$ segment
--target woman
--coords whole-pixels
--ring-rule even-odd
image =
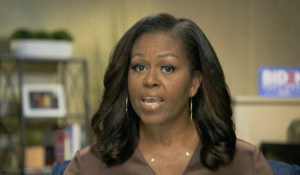
[[[156,14],[142,19],[130,28],[116,45],[106,72],[104,82],[105,89],[101,105],[92,120],[91,124],[97,139],[95,144],[78,151],[65,172],[66,175],[81,174],[139,174],[176,175],[182,174],[191,175],[195,174],[238,175],[242,174],[269,175],[274,174],[267,162],[257,148],[236,138],[232,116],[231,101],[221,66],[211,45],[199,27],[193,22],[187,19],[178,19],[168,14]]]

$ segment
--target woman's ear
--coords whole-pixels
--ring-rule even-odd
[[[190,97],[193,97],[197,92],[200,86],[202,78],[200,71],[194,71],[192,75],[192,84],[190,90]]]

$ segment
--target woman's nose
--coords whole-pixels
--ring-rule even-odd
[[[146,74],[144,80],[144,86],[147,87],[155,87],[159,86],[159,79],[158,74],[155,70],[151,68]]]

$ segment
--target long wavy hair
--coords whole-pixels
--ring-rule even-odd
[[[232,119],[231,98],[225,80],[224,74],[215,52],[210,43],[202,31],[193,21],[183,18],[176,18],[168,14],[163,13],[148,16],[143,18],[131,27],[124,35],[117,44],[110,57],[110,61],[105,74],[104,81],[104,94],[99,108],[92,118],[91,125],[96,137],[96,142],[92,148],[93,153],[109,166],[121,164],[130,158],[137,147],[139,140],[139,118],[131,106],[130,102],[128,102],[128,110],[126,113],[126,97],[128,96],[127,81],[132,47],[136,40],[143,34],[156,31],[168,32],[172,32],[183,42],[183,48],[186,52],[191,64],[190,71],[200,71],[202,76],[201,84],[196,94],[193,98],[193,114],[196,127],[201,140],[202,146],[200,156],[203,165],[211,170],[216,170],[232,161],[235,153],[236,136]]]

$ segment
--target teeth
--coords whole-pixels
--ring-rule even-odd
[[[144,97],[144,100],[159,100],[159,98],[155,97]]]
[[[163,101],[163,99],[158,97],[153,97],[147,96],[149,97],[144,97],[143,99],[143,103],[148,106],[149,106],[153,109],[154,109],[159,106],[159,103]]]
[[[144,102],[144,104],[151,106],[157,106],[159,104],[154,102],[150,103]]]
[[[144,96],[143,101],[147,101],[145,100],[150,101],[164,101],[160,98],[156,97],[145,97]]]

